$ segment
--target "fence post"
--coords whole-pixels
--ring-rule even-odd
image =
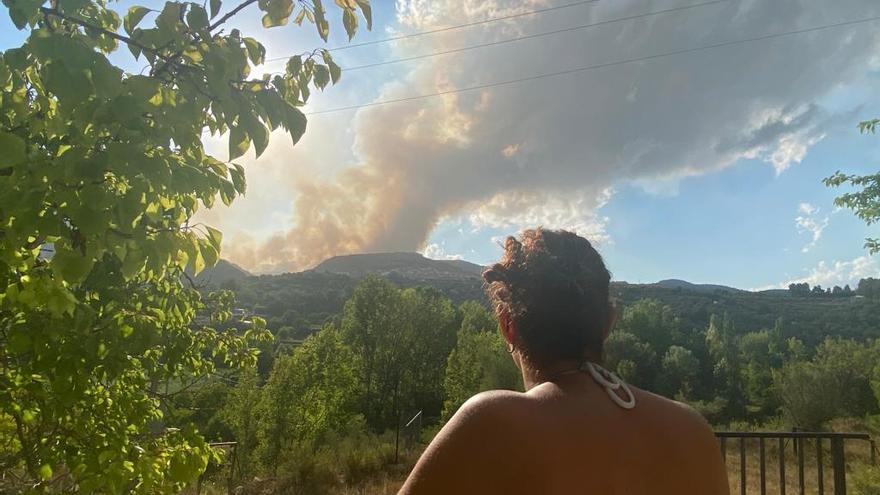
[[[780,495],[786,495],[786,485],[785,462],[785,441],[781,436],[778,440],[779,450],[778,454],[779,456],[779,466],[780,488]]]
[[[798,458],[798,470],[799,492],[800,495],[805,495],[805,481],[804,466],[805,462],[804,457],[804,442],[802,438],[797,438],[795,441],[795,445],[797,450]]]
[[[760,469],[760,491],[761,495],[766,495],[766,463],[765,444],[765,440],[762,436],[759,440]]]
[[[835,437],[831,439],[831,446],[834,475],[834,495],[846,495],[846,476],[845,471],[846,467],[844,445],[843,439]]]
[[[824,495],[824,474],[822,440],[821,436],[817,436],[816,439],[817,472],[818,490],[818,495]]]
[[[740,437],[740,473],[741,495],[746,495],[746,481],[747,477],[746,460],[745,437]]]

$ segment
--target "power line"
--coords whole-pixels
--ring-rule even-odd
[[[379,44],[444,32],[456,30],[479,25],[527,16],[540,14],[598,2],[600,0],[582,0],[565,4],[524,12],[456,25],[386,38],[345,45],[340,46],[328,49],[328,51],[339,51],[354,48]],[[271,58],[264,60],[268,62],[282,60],[289,58],[289,56]]]
[[[611,24],[669,13],[682,11],[705,6],[728,2],[728,0],[712,0],[710,1],[665,9],[646,13],[622,17],[550,31],[490,42],[421,55],[385,61],[350,67],[344,67],[341,69],[345,72],[391,64],[407,62],[482,48],[537,38]]]
[[[756,37],[723,42],[628,59],[586,66],[560,71],[496,82],[414,96],[377,101],[363,104],[334,108],[305,113],[305,115],[314,115],[332,113],[368,107],[404,102],[458,93],[514,84],[552,77],[584,72],[591,70],[616,66],[674,56],[778,38],[847,26],[862,24],[880,20],[880,15],[872,17],[822,25],[808,28],[765,35]]]

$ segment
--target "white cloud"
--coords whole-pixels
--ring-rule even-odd
[[[822,217],[819,216],[820,208],[808,203],[800,203],[798,211],[803,213],[795,218],[795,223],[799,233],[809,233],[812,239],[802,247],[801,252],[806,253],[816,246],[822,235],[824,230],[828,226],[830,219],[830,215],[826,215]]]
[[[818,207],[806,202],[799,203],[798,211],[804,214],[808,215],[812,215],[818,211]]]
[[[610,218],[598,214],[598,210],[605,205],[613,194],[613,190],[609,188],[597,195],[590,192],[583,192],[572,197],[566,196],[561,197],[539,192],[515,192],[500,194],[481,204],[477,205],[469,216],[469,220],[475,232],[485,228],[506,228],[515,232],[540,226],[551,229],[565,229],[583,236],[596,243],[609,243],[611,239],[605,230]]]
[[[815,135],[810,135],[813,130],[811,129],[804,132],[783,136],[779,138],[775,150],[766,157],[765,161],[771,163],[778,175],[795,163],[800,163],[806,156],[808,149],[815,145],[825,137],[825,134]]]
[[[422,254],[427,258],[441,260],[459,260],[463,259],[462,255],[458,254],[450,254],[446,253],[445,248],[439,244],[435,243],[427,245],[424,250]]]
[[[776,288],[786,288],[793,283],[808,283],[812,286],[820,285],[826,288],[837,285],[842,286],[849,284],[854,290],[861,278],[880,277],[880,263],[877,258],[866,256],[858,257],[848,261],[833,261],[829,263],[823,260],[814,267],[804,271],[808,272],[804,276],[766,287],[755,289],[760,290]]]

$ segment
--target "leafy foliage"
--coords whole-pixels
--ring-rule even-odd
[[[835,199],[835,205],[839,207],[845,207],[854,211],[858,217],[870,225],[880,221],[880,173],[864,175],[845,174],[838,171],[833,175],[823,180],[827,187],[838,187],[844,185],[852,187],[855,191],[845,193]],[[880,123],[880,119],[873,119],[859,123],[860,132],[874,134],[877,127]],[[880,238],[866,238],[865,247],[872,254],[880,252]]]
[[[332,326],[327,326],[307,339],[290,355],[278,359],[260,397],[259,408],[261,417],[258,434],[262,464],[275,471],[279,463],[286,455],[285,449],[292,445],[312,444],[328,432],[340,429],[353,418],[357,383],[354,368],[355,357],[350,347],[344,344],[340,332]]]
[[[252,78],[252,67],[264,62],[265,46],[235,30],[221,29],[225,22],[254,2],[264,13],[264,26],[283,25],[296,9],[292,0],[247,0],[225,12],[219,0],[210,1],[210,13],[199,3],[167,2],[160,11],[133,5],[123,17],[100,0],[57,1],[3,0],[13,24],[30,32],[23,45],[0,53],[0,291],[0,424],[13,426],[0,429],[0,470],[20,473],[34,491],[77,489],[84,492],[151,493],[179,490],[202,471],[215,454],[192,426],[166,427],[165,387],[213,374],[219,366],[248,366],[257,358],[251,344],[267,337],[264,320],[255,317],[246,325],[230,325],[231,292],[203,295],[184,284],[186,266],[196,273],[218,261],[221,235],[216,229],[189,221],[200,207],[210,207],[218,196],[227,205],[245,191],[244,168],[206,154],[201,139],[204,131],[229,137],[229,160],[242,156],[252,144],[258,157],[267,147],[270,130],[281,129],[296,142],[306,130],[306,119],[299,109],[309,97],[309,85],[321,89],[339,79],[339,70],[326,50],[291,59],[284,74]],[[112,63],[121,45],[146,66],[140,74],[129,74]],[[320,0],[300,4],[326,40],[328,25]],[[368,2],[341,2],[345,17],[352,17],[357,9],[370,19]],[[350,37],[358,26],[350,20],[345,25]]]
[[[426,288],[399,289],[385,280],[368,276],[359,285],[345,307],[341,329],[357,354],[360,368],[362,409],[368,425],[378,431],[396,427],[405,413],[415,413],[421,408],[426,416],[439,415],[442,406],[441,383],[447,356],[455,344],[455,333],[458,326],[457,315],[450,301],[444,298],[438,291]]]
[[[507,352],[496,321],[485,305],[471,300],[456,307],[436,290],[424,288],[402,288],[377,277],[365,277],[352,291],[343,313],[291,351],[285,344],[276,347],[277,357],[267,383],[260,388],[257,377],[243,375],[227,395],[229,426],[244,449],[243,476],[268,478],[275,489],[317,494],[346,487],[359,489],[393,469],[395,430],[418,410],[431,433],[473,394],[490,389],[521,389],[520,374]],[[730,315],[711,316],[705,327],[688,329],[672,306],[657,300],[636,300],[623,308],[619,328],[613,331],[605,346],[605,365],[638,386],[690,403],[716,425],[771,422],[804,428],[828,428],[839,417],[860,417],[878,412],[880,394],[880,341],[874,339],[830,338],[813,345],[794,336],[799,330],[778,319],[770,327],[741,329]],[[778,301],[777,310],[794,297],[742,295],[735,301]],[[262,283],[276,283],[282,280],[304,280],[307,274],[257,278]],[[862,300],[832,301],[848,309],[877,307]],[[401,450],[406,450],[408,433],[401,427]],[[683,298],[682,291],[665,289],[666,293]]]
[[[463,314],[463,321],[457,335],[456,347],[449,354],[443,379],[443,402],[442,419],[449,419],[468,398],[482,391],[500,389],[521,390],[521,374],[506,351],[506,344],[499,331],[495,320],[485,308],[473,302],[462,304],[460,310]]]

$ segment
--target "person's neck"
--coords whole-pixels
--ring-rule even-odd
[[[577,371],[584,361],[599,362],[594,356],[588,354],[581,360],[567,359],[559,360],[547,365],[541,366],[535,366],[523,359],[520,359],[520,366],[525,390],[528,391],[540,384],[546,382],[562,375]]]

